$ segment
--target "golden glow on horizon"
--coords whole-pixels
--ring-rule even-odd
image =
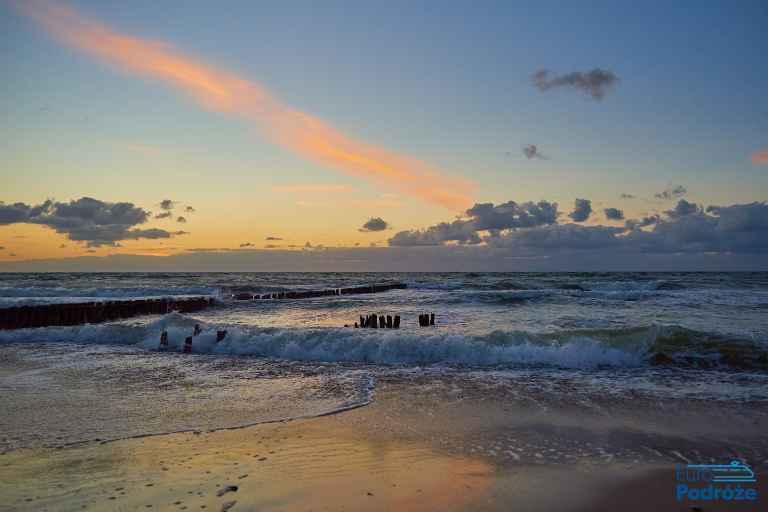
[[[72,8],[47,0],[31,0],[24,2],[14,2],[18,9],[40,24],[61,41],[129,72],[162,80],[189,94],[206,109],[243,117],[254,123],[266,137],[312,161],[329,166],[346,174],[368,179],[414,197],[457,211],[470,207],[475,186],[471,181],[448,177],[426,163],[405,155],[398,154],[349,137],[319,119],[284,104],[259,84],[220,70],[177,52],[167,43],[125,36],[102,24],[82,16]]]

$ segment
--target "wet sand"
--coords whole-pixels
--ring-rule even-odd
[[[448,418],[420,408],[400,412],[385,388],[378,400],[369,406],[331,416],[210,432],[172,434],[102,443],[88,443],[66,447],[16,450],[0,455],[0,510],[127,510],[336,511],[378,510],[419,511],[572,510],[576,511],[693,510],[762,510],[765,501],[742,507],[727,503],[716,505],[676,502],[674,498],[674,463],[607,459],[588,456],[569,461],[543,463],[534,456],[499,457],[495,452],[456,449],[453,443],[432,434],[432,427],[415,428],[414,418],[435,424],[452,420],[457,439],[465,438],[482,407],[463,411],[465,431],[455,417]]]

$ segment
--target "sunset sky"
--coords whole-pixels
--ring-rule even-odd
[[[675,3],[604,2],[585,5],[539,2],[433,2],[415,6],[410,2],[209,2],[0,0],[0,270],[153,270],[312,270],[368,270],[505,270],[602,268],[613,269],[618,259],[638,269],[768,268],[768,73],[766,69],[768,6],[764,1]]]

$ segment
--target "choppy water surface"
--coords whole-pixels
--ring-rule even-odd
[[[331,412],[368,403],[378,380],[422,387],[425,379],[481,382],[491,392],[519,404],[531,399],[544,404],[571,396],[595,410],[640,400],[739,404],[741,411],[761,411],[768,399],[768,273],[468,274],[397,274],[217,273],[213,274],[0,274],[0,307],[23,304],[198,295],[217,297],[216,306],[194,315],[149,316],[107,324],[0,332],[0,408],[14,413],[0,418],[0,450],[38,443],[52,444],[180,430],[210,429]],[[406,282],[409,288],[380,294],[277,301],[234,301],[231,294],[350,286],[392,281]],[[402,315],[400,331],[344,328],[366,313]],[[179,354],[181,345],[197,322],[204,330],[195,340],[193,356]],[[436,312],[437,327],[418,328],[417,315],[423,312]],[[156,351],[161,331],[169,331],[171,352]],[[228,329],[226,341],[216,344],[215,331]]]

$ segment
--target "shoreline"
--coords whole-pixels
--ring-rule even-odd
[[[400,411],[403,387],[384,384],[373,403],[335,414],[204,432],[189,432],[131,438],[106,443],[92,442],[61,448],[25,448],[0,455],[0,495],[9,510],[221,510],[309,510],[476,510],[485,511],[519,509],[534,511],[669,510],[690,511],[694,505],[706,510],[760,510],[761,501],[751,505],[680,503],[674,500],[674,461],[637,461],[591,455],[557,463],[530,453],[507,458],[493,449],[475,450],[478,432],[486,428],[496,429],[493,404],[479,404],[445,413],[427,396],[410,403],[411,409]],[[432,429],[446,423],[464,448],[457,449],[454,440],[435,435]],[[583,431],[567,430],[571,444],[583,443]],[[228,486],[238,486],[238,490],[216,495]],[[761,495],[765,496],[765,483],[759,482]]]

